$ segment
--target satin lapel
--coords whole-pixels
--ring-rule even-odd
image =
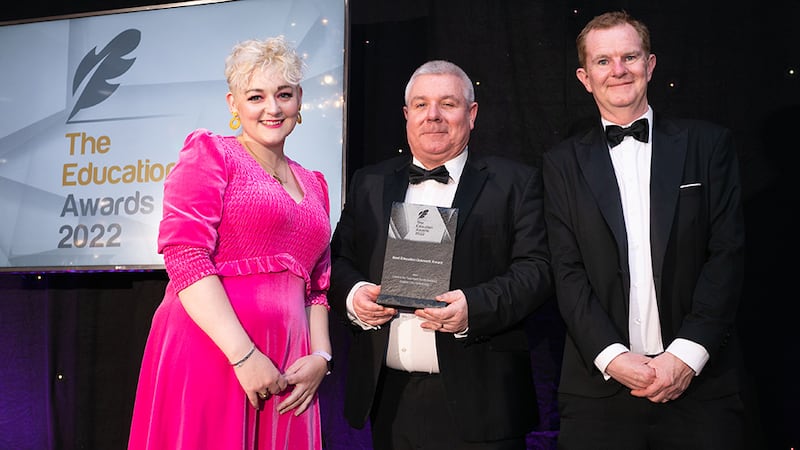
[[[627,242],[624,219],[618,186],[605,138],[601,133],[602,129],[598,127],[591,132],[576,144],[576,157],[581,170],[605,220],[611,230],[620,249],[621,267],[627,267]]]
[[[458,217],[456,235],[460,232],[464,222],[468,216],[480,193],[488,175],[484,161],[473,161],[470,154],[464,167],[454,199],[453,203],[453,207],[458,209]]]
[[[678,201],[679,189],[683,175],[683,169],[687,151],[688,135],[686,131],[678,129],[670,122],[666,122],[661,126],[659,121],[654,121],[654,126],[651,163],[650,203],[651,231],[651,248],[654,276],[658,285],[663,264],[667,245],[675,215]]]
[[[384,179],[383,194],[383,202],[380,209],[383,213],[383,219],[382,223],[386,225],[386,232],[388,235],[388,225],[390,221],[392,206],[394,202],[404,202],[408,184],[408,166],[410,160],[406,163],[400,165],[391,172],[387,173]]]

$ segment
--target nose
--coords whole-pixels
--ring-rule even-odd
[[[264,103],[264,111],[269,114],[273,116],[281,116],[281,109],[276,98],[268,97]]]
[[[437,122],[441,120],[441,113],[439,107],[436,103],[431,103],[426,111],[426,121],[432,121]]]
[[[622,59],[615,59],[613,60],[612,61],[612,70],[615,76],[621,76],[627,73],[628,69],[625,63]]]

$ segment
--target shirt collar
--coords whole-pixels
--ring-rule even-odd
[[[644,118],[648,119],[648,124],[650,128],[650,132],[649,135],[652,136],[653,115],[653,111],[650,105],[648,105],[648,109],[643,115],[639,117],[627,124],[617,124],[610,121],[606,119],[601,117],[602,124],[604,129],[609,125],[617,125],[627,127],[637,120]]]
[[[468,146],[458,155],[454,158],[444,163],[444,165],[455,184],[458,184],[468,157]],[[422,163],[414,156],[412,163],[420,167],[424,167]]]

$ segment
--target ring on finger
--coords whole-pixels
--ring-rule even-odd
[[[269,397],[269,392],[258,392],[257,394],[260,399],[265,400]]]

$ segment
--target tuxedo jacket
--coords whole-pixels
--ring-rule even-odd
[[[468,302],[468,337],[457,338],[451,333],[435,332],[438,360],[448,406],[466,441],[482,441],[524,436],[538,421],[537,402],[532,377],[531,362],[524,322],[529,315],[553,295],[544,222],[541,172],[537,169],[496,157],[480,157],[470,150],[452,205],[458,212],[450,285],[451,290],[462,289]],[[380,285],[392,203],[405,201],[411,157],[406,155],[360,169],[352,177],[343,210],[332,239],[332,268],[329,301],[334,312],[346,320],[346,298],[353,285],[362,280]],[[346,377],[345,416],[352,426],[361,429],[369,417],[388,345],[389,323],[377,330],[365,330],[347,321],[352,332]]]
[[[652,250],[652,267],[664,349],[676,338],[684,338],[701,345],[710,353],[710,359],[698,377],[694,378],[685,394],[706,398],[733,393],[738,389],[739,350],[734,327],[743,278],[744,234],[738,163],[730,130],[702,121],[668,119],[656,115],[653,128],[650,191],[650,242]],[[622,343],[630,348],[628,327],[630,280],[626,231],[618,186],[602,127],[598,118],[597,126],[569,138],[543,155],[546,219],[558,307],[568,329],[559,392],[592,397],[608,396],[624,387],[613,380],[606,381],[592,360],[611,343]]]

